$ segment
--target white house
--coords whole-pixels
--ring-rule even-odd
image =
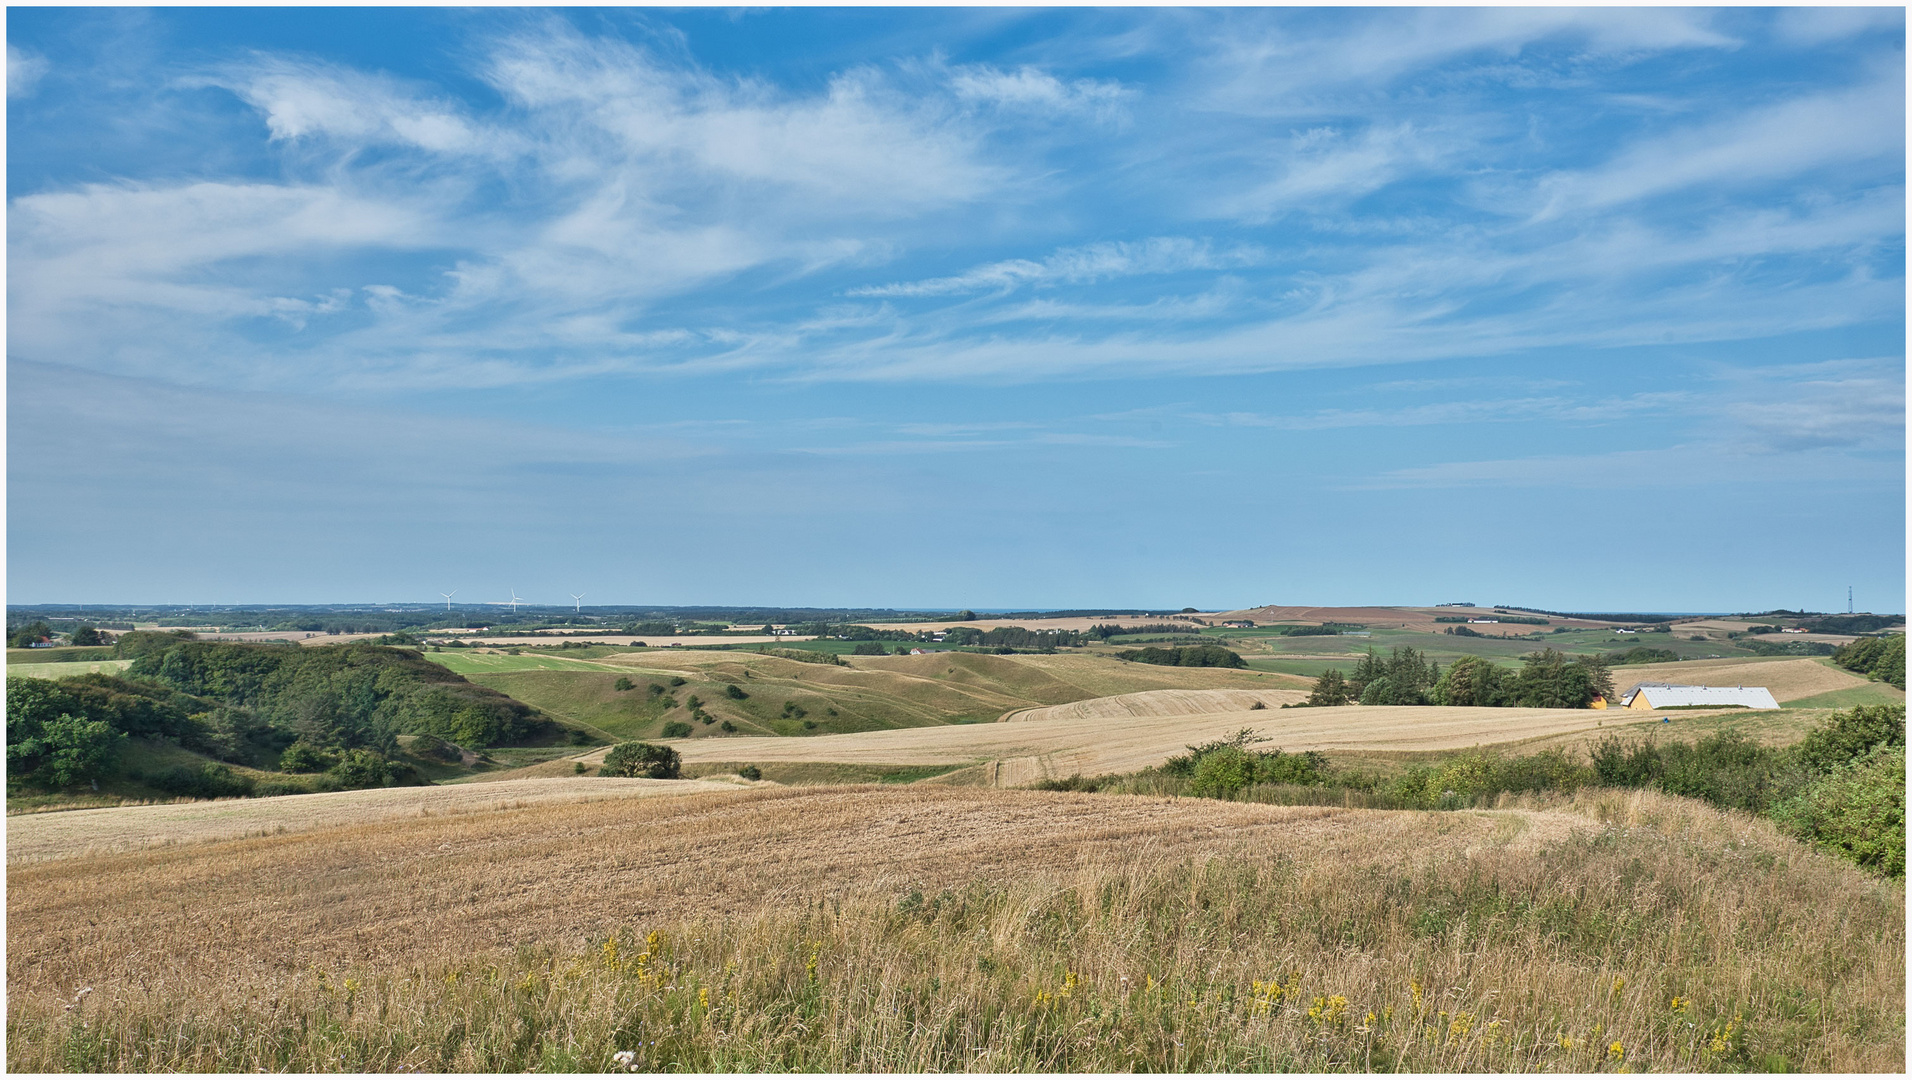
[[[1690,706],[1743,706],[1755,709],[1776,709],[1781,708],[1766,687],[1716,687],[1655,683],[1641,683],[1625,692],[1620,699],[1621,708],[1644,710],[1675,708]]]

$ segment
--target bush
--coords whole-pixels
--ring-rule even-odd
[[[749,695],[735,684],[728,684],[725,689],[726,696],[734,700],[743,700],[748,699]]]
[[[762,773],[759,767],[752,765],[744,765],[738,769],[738,775],[742,778],[747,780],[756,781],[762,779]]]
[[[151,786],[169,794],[198,798],[219,798],[248,796],[253,793],[254,783],[249,778],[236,774],[224,764],[208,763],[197,768],[183,765],[170,767],[150,776],[146,782]]]
[[[1171,758],[1162,766],[1162,772],[1189,779],[1188,794],[1200,797],[1232,798],[1246,788],[1259,784],[1313,785],[1324,782],[1327,768],[1326,757],[1316,752],[1290,754],[1277,750],[1262,752],[1252,751],[1246,748],[1259,740],[1250,729],[1243,728],[1231,737],[1188,748],[1189,753]]]
[[[1906,713],[1904,704],[1892,705],[1861,706],[1830,716],[1825,723],[1813,730],[1794,750],[1801,766],[1815,773],[1827,773],[1871,755],[1879,747],[1904,747],[1906,743]]]
[[[344,788],[359,788],[419,785],[425,783],[412,767],[403,763],[389,760],[377,752],[363,749],[353,749],[345,752],[336,763],[326,770],[326,774]]]
[[[634,689],[635,685],[628,677],[620,676],[613,684],[614,691],[629,691]]]
[[[730,720],[723,720],[720,725],[720,729],[726,733],[735,733],[738,729]]]
[[[867,641],[856,644],[852,650],[853,655],[883,656],[888,654],[888,649],[884,644],[878,641]]]
[[[690,736],[693,730],[689,723],[678,721],[664,723],[662,730],[662,738],[681,738]]]
[[[614,746],[606,757],[599,775],[661,779],[678,779],[681,772],[681,757],[673,748],[642,742],[628,742]]]
[[[280,757],[278,767],[280,771],[290,773],[308,773],[325,771],[334,765],[338,759],[318,747],[302,739],[285,748]]]
[[[1772,817],[1793,836],[1876,873],[1901,880],[1904,876],[1906,855],[1905,802],[1907,780],[1905,750],[1902,740],[1898,746],[1878,746],[1868,757],[1836,769],[1773,808]]]

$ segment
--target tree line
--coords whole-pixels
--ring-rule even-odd
[[[326,772],[345,787],[416,780],[398,759],[398,735],[428,735],[473,749],[509,743],[554,731],[556,725],[537,710],[434,665],[412,650],[363,644],[313,649],[294,646],[190,641],[173,634],[142,632],[123,635],[117,645],[135,658],[123,675],[90,674],[54,680],[8,679],[8,777],[59,788],[104,774],[126,738],[159,739],[223,762],[291,772]],[[179,781],[182,794],[240,794],[221,780]]]
[[[1906,689],[1906,635],[1895,635],[1887,638],[1861,638],[1840,647],[1832,653],[1832,661],[1839,666],[1878,681],[1883,681],[1901,690]]]
[[[1445,671],[1412,647],[1399,647],[1383,658],[1370,648],[1349,675],[1331,668],[1318,677],[1306,704],[1311,706],[1362,705],[1433,705],[1487,707],[1586,708],[1598,697],[1612,698],[1614,683],[1605,658],[1594,656],[1569,657],[1549,647],[1527,655],[1517,672],[1502,668],[1481,657],[1463,656]]]

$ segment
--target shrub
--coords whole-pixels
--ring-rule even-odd
[[[424,784],[423,780],[412,767],[401,762],[391,761],[375,751],[354,748],[345,752],[336,763],[326,770],[326,774],[344,788],[362,788],[392,786],[410,786]]]
[[[750,695],[734,684],[728,684],[725,689],[726,696],[734,700],[746,700]]]
[[[660,779],[678,779],[681,772],[681,756],[671,747],[641,742],[626,742],[613,747],[604,760],[600,775]]]
[[[729,719],[720,723],[720,730],[729,733],[735,733],[738,729]]]
[[[301,738],[285,749],[281,754],[278,765],[280,771],[290,773],[308,773],[326,771],[338,760],[333,755]]]
[[[149,785],[169,794],[198,798],[238,797],[252,795],[255,785],[249,778],[236,774],[224,764],[208,763],[197,768],[183,765],[170,767],[152,775],[146,781]]]
[[[664,723],[662,730],[662,738],[681,738],[690,736],[693,729],[689,723],[678,721]]]
[[[1813,730],[1793,751],[1803,768],[1818,773],[1826,773],[1869,756],[1878,747],[1904,747],[1906,742],[1906,713],[1904,704],[1861,706],[1829,716],[1825,723]]]
[[[738,769],[738,775],[742,778],[747,780],[756,781],[762,779],[762,773],[759,767],[752,765],[744,765]]]
[[[1903,741],[1898,745],[1881,745],[1861,760],[1839,767],[1773,808],[1772,816],[1789,834],[1885,877],[1904,878],[1906,854],[1905,803],[1907,776]]]
[[[686,680],[684,678],[675,676],[669,679],[669,685],[672,687],[682,686],[686,684]]]
[[[628,677],[620,676],[613,684],[614,691],[629,691],[634,689],[635,685]]]

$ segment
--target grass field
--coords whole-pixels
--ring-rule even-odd
[[[75,675],[100,672],[119,673],[132,664],[131,660],[104,659],[40,663],[18,662],[9,661],[6,669],[7,675],[48,679],[55,679]]]
[[[1399,812],[919,787],[778,789],[512,805],[16,864],[8,870],[8,1067],[14,1071],[608,1071],[621,1051],[637,1070],[1130,1071],[1200,1070],[1899,1071],[1905,1066],[1904,890],[1782,839],[1767,823],[1656,794],[1595,791],[1471,812]]]

